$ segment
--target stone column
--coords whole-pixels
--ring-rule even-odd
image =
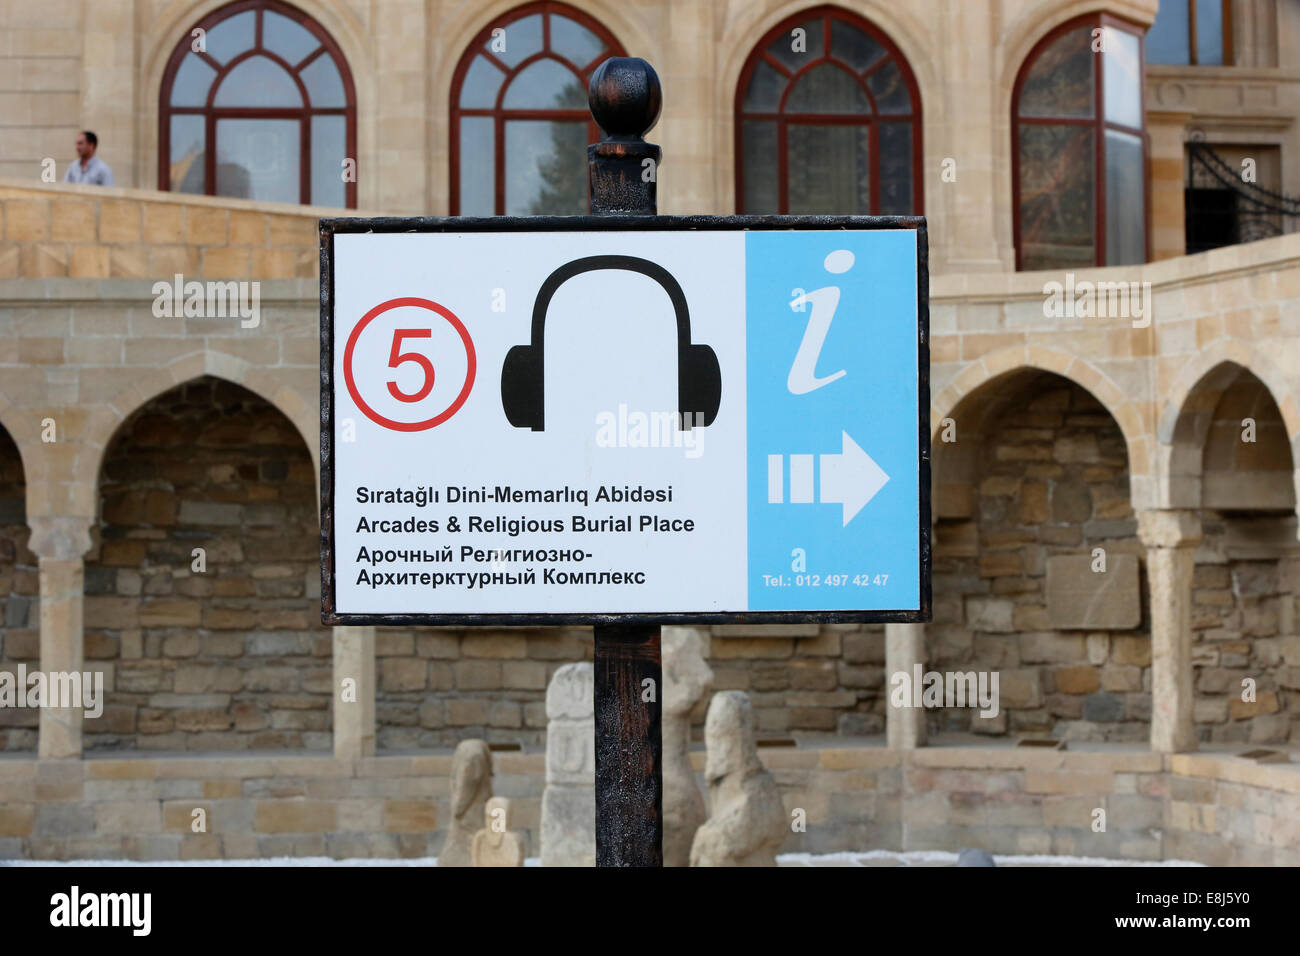
[[[1185,213],[1186,161],[1185,148],[1186,130],[1194,118],[1192,113],[1177,110],[1153,109],[1147,111],[1146,117],[1150,146],[1150,166],[1151,176],[1148,186],[1151,192],[1150,248],[1152,261],[1181,256],[1186,253]]]
[[[924,672],[926,656],[926,628],[924,624],[904,624],[888,623],[885,627],[886,652],[885,677],[887,743],[891,749],[914,749],[925,745],[926,733],[926,717],[924,709],[912,707],[895,708],[889,702],[893,686],[891,679],[895,673],[903,672],[912,677],[915,665],[919,664]]]
[[[1152,711],[1150,742],[1152,752],[1171,753],[1195,750],[1197,745],[1193,716],[1193,689],[1191,655],[1191,626],[1192,584],[1195,549],[1201,538],[1200,516],[1192,511],[1139,511],[1138,516],[1139,537],[1146,547],[1151,616]]]
[[[350,759],[375,755],[375,628],[363,626],[335,626],[333,632],[334,709],[333,714],[334,757]]]
[[[735,213],[733,191],[718,188],[721,149],[716,141],[721,127],[709,110],[714,101],[713,82],[717,44],[713,26],[715,13],[713,4],[690,0],[668,0],[662,22],[672,25],[671,41],[662,45],[662,58],[652,61],[659,72],[666,97],[673,106],[663,114],[655,141],[659,143],[668,162],[669,187],[658,192],[660,212],[667,214]],[[653,53],[638,50],[633,53],[653,59]],[[726,97],[726,111],[731,112],[731,97]],[[733,182],[729,175],[724,182]]]
[[[82,672],[84,655],[83,604],[84,596],[84,555],[90,548],[89,519],[78,517],[35,516],[29,519],[30,532],[29,547],[39,560],[40,612],[40,669],[44,672]],[[42,707],[39,717],[38,756],[43,759],[81,757],[83,707],[65,708]]]

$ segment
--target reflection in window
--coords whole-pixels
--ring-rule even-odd
[[[1130,27],[1110,17],[1089,17],[1069,22],[1041,40],[1022,65],[1014,96],[1013,153],[1018,268],[1028,270],[1135,264],[1146,260],[1146,138],[1143,124],[1141,36]],[[1094,30],[1101,42],[1094,44]]]
[[[847,12],[828,9],[798,14],[774,28],[754,49],[740,77],[736,110],[736,206],[740,213],[909,215],[921,213],[920,150],[920,103],[911,69],[891,42],[867,22]]]
[[[1233,65],[1232,0],[1161,0],[1156,19],[1146,37],[1146,61],[1153,64],[1172,65]]]
[[[518,8],[492,22],[472,43],[457,68],[452,91],[451,210],[453,215],[582,215],[588,211],[586,147],[601,135],[588,110],[587,91],[592,71],[607,57],[625,55],[622,46],[605,28],[584,13],[561,3],[545,2]]]
[[[357,183],[343,181],[343,159],[355,155],[355,100],[351,78],[337,45],[323,29],[303,13],[277,0],[255,0],[221,8],[195,25],[205,31],[204,50],[193,50],[191,31],[187,31],[171,56],[161,88],[159,188],[182,192],[355,208]]]

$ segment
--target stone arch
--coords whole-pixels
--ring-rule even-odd
[[[1197,739],[1207,742],[1273,744],[1288,740],[1300,703],[1286,667],[1296,632],[1294,597],[1300,577],[1300,547],[1296,543],[1296,505],[1300,498],[1300,410],[1287,378],[1267,356],[1249,342],[1222,338],[1200,349],[1174,376],[1158,418],[1157,456],[1163,507],[1186,509],[1198,515],[1203,534],[1196,550],[1190,595],[1193,718]],[[1255,419],[1254,445],[1242,441],[1242,415]],[[1254,699],[1242,700],[1242,680],[1256,681]]]
[[[88,747],[203,750],[300,748],[329,749],[332,639],[320,620],[316,468],[300,430],[275,403],[228,378],[205,374],[200,370],[138,405],[116,430],[104,451],[96,488],[96,538],[85,560],[85,660],[110,663],[112,676],[102,717],[85,722]]]
[[[1262,382],[1276,403],[1285,428],[1293,463],[1293,481],[1298,513],[1300,509],[1300,403],[1287,378],[1270,359],[1252,345],[1237,339],[1221,338],[1200,349],[1175,376],[1157,420],[1156,481],[1160,508],[1200,508],[1202,496],[1202,453],[1213,413],[1224,392],[1244,369]]]
[[[942,78],[938,70],[931,29],[901,4],[825,4],[800,0],[790,1],[767,6],[755,3],[736,5],[734,16],[724,25],[716,46],[723,54],[715,75],[713,110],[715,195],[725,198],[719,212],[734,213],[735,177],[735,101],[737,85],[751,52],[768,32],[785,19],[822,6],[835,7],[852,16],[866,19],[888,36],[905,58],[916,81],[922,115],[922,177],[929,182],[931,170],[928,144],[941,142],[947,114]],[[931,192],[926,190],[927,202]]]
[[[1148,442],[1142,418],[1135,403],[1113,381],[1086,359],[1060,350],[1038,346],[1013,346],[989,353],[966,367],[931,399],[932,450],[942,448],[943,419],[951,417],[965,399],[993,380],[1025,368],[1051,372],[1069,380],[1091,393],[1107,410],[1123,434],[1128,454],[1133,504],[1135,509],[1145,506],[1148,495]]]
[[[136,141],[140,144],[136,162],[137,182],[151,184],[157,180],[158,154],[159,95],[164,72],[172,52],[186,30],[212,12],[230,4],[233,0],[173,0],[153,17],[140,43],[141,54],[137,74],[135,104]],[[331,35],[342,51],[352,75],[356,96],[358,158],[363,161],[375,155],[378,132],[375,72],[365,25],[343,0],[284,0],[314,18]],[[359,179],[358,207],[365,208],[374,204],[374,192],[368,186],[376,178],[362,175]]]
[[[179,384],[204,375],[222,379],[252,391],[285,416],[294,426],[311,455],[319,486],[319,419],[315,408],[296,388],[281,381],[275,369],[260,368],[243,359],[208,349],[180,356],[161,368],[146,371],[93,412],[88,423],[86,443],[94,452],[78,457],[76,477],[80,494],[85,500],[78,500],[76,514],[92,515],[96,513],[97,484],[106,452],[121,424],[146,404]]]
[[[39,666],[39,588],[38,559],[29,549],[30,530],[27,525],[26,489],[30,484],[19,444],[0,416],[0,671],[13,672],[17,665],[24,664],[31,670]],[[34,752],[37,748],[39,713],[35,708],[0,708],[0,752],[17,751]]]
[[[1146,740],[1150,717],[1150,645],[1142,607],[1136,516],[1132,499],[1129,443],[1119,422],[1097,394],[1070,375],[1066,361],[1053,370],[1043,358],[999,370],[940,402],[957,423],[956,442],[934,443],[934,618],[927,630],[927,663],[938,672],[1000,674],[1003,712],[981,720],[951,707],[927,713],[931,732],[970,730],[982,734],[1044,734],[1071,739]],[[1094,576],[1099,551],[1110,574]]]

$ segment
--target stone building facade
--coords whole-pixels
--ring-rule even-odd
[[[918,99],[917,181],[931,235],[934,618],[929,625],[713,628],[706,642],[716,688],[750,692],[761,737],[793,738],[818,754],[769,755],[789,799],[812,801],[826,850],[868,838],[914,848],[977,835],[950,829],[980,789],[951,768],[988,770],[1021,795],[1029,835],[1010,834],[998,846],[1062,851],[1060,795],[1094,785],[1134,812],[1132,836],[1098,855],[1184,853],[1216,862],[1293,862],[1300,837],[1282,827],[1238,839],[1241,787],[1258,787],[1266,814],[1293,806],[1300,780],[1229,755],[1247,745],[1287,750],[1300,742],[1300,562],[1296,515],[1300,442],[1300,237],[1293,233],[1184,256],[1189,139],[1278,158],[1273,187],[1300,194],[1300,7],[1274,0],[1232,3],[1233,66],[1146,66],[1144,84],[1149,262],[1072,268],[1072,281],[1131,284],[1146,291],[1150,320],[1047,314],[1046,291],[1066,270],[1017,271],[1012,131],[1017,78],[1041,40],[1080,17],[1115,16],[1141,34],[1157,16],[1157,0],[932,0],[906,5],[854,0],[836,8],[871,24],[910,66]],[[104,712],[0,709],[0,855],[414,854],[434,849],[446,801],[442,750],[471,735],[533,752],[513,758],[527,828],[545,727],[544,688],[559,665],[592,655],[584,629],[327,629],[320,624],[317,486],[319,477],[317,219],[339,209],[160,190],[160,92],[177,45],[224,5],[186,0],[0,0],[0,668],[101,669],[109,692]],[[329,34],[350,74],[359,213],[442,215],[453,210],[451,109],[465,52],[517,3],[302,0],[293,7]],[[598,23],[626,52],[650,59],[663,79],[661,212],[737,212],[737,87],[756,47],[778,27],[824,9],[791,2],[577,0],[545,7]],[[890,708],[889,676],[916,666],[1000,674],[1000,714]],[[156,317],[153,284],[179,273],[187,278],[260,281],[261,320]],[[1060,763],[1038,777],[997,748],[1042,736],[1128,748],[1103,769]],[[105,189],[42,182],[46,157],[62,171],[76,129],[92,126],[120,185]],[[174,803],[204,798],[229,812],[218,833],[192,840]],[[368,803],[359,821],[343,822],[328,801],[345,792]],[[908,823],[900,797],[933,789],[922,816]],[[338,681],[358,678],[359,703],[339,704]],[[964,757],[919,757],[905,752],[926,744]]]

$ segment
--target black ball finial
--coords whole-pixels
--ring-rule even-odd
[[[604,61],[593,73],[589,85],[589,104],[591,112],[597,123],[609,138],[621,140],[640,140],[658,121],[662,105],[662,92],[659,79],[653,67],[644,59],[635,57],[614,57]]]

